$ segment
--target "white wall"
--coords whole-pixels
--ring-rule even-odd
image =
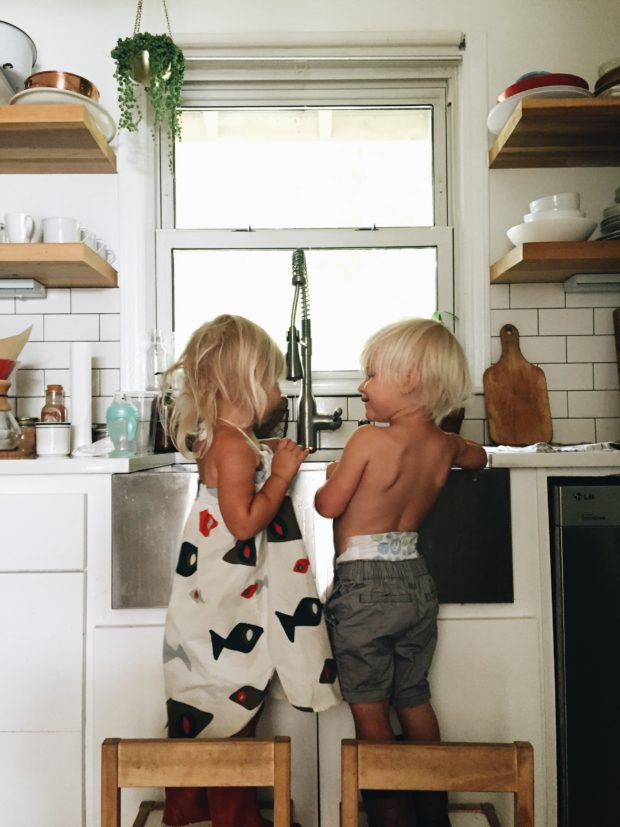
[[[250,33],[306,33],[311,41],[313,32],[358,32],[366,38],[375,31],[455,30],[487,32],[488,53],[487,103],[490,109],[500,91],[527,70],[542,69],[580,74],[594,86],[598,64],[620,53],[620,6],[616,0],[547,0],[545,4],[531,0],[416,0],[311,0],[167,0],[174,33],[230,34],[231,39]],[[508,319],[520,328],[524,355],[546,369],[557,441],[620,439],[620,398],[611,331],[611,307],[620,305],[620,295],[573,294],[567,301],[561,286],[494,286],[491,291],[492,356],[497,359],[499,327]],[[0,337],[11,334],[34,322],[32,339],[23,354],[16,390],[20,415],[38,415],[45,382],[58,381],[69,387],[69,341],[94,341],[94,421],[102,421],[112,391],[120,384],[120,290],[50,290],[45,301],[0,300]],[[2,10],[2,18],[26,30],[38,47],[37,69],[63,69],[85,75],[101,89],[101,103],[117,117],[113,62],[108,54],[118,38],[132,34],[136,6],[126,0],[108,0],[104,3],[81,0],[31,0]],[[0,180],[0,212],[24,210],[44,215],[75,215],[130,261],[132,239],[124,238],[119,222],[119,193],[123,193],[121,176],[3,176]],[[619,169],[499,170],[490,175],[490,262],[495,260],[510,248],[505,229],[520,221],[530,199],[546,193],[578,189],[586,212],[597,220],[620,183]],[[469,409],[464,433],[485,440],[483,399],[475,398]],[[164,19],[159,0],[146,1],[142,29],[164,31]],[[131,283],[132,274],[121,257],[118,263],[121,291]],[[131,338],[131,320],[123,320],[122,330]],[[482,227],[489,217],[479,216]]]

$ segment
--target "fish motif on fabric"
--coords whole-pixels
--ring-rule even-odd
[[[184,541],[181,546],[179,557],[176,569],[176,573],[184,577],[189,577],[195,573],[197,569],[198,549],[195,545],[187,541]]]
[[[262,627],[256,625],[238,622],[226,638],[218,634],[214,630],[210,630],[214,659],[217,660],[224,649],[227,649],[245,654],[247,654],[253,650],[264,631]]]
[[[198,735],[210,724],[214,717],[212,713],[201,710],[191,705],[176,701],[173,699],[168,699],[166,704],[168,721],[168,737],[173,738],[192,738]]]
[[[292,570],[296,573],[305,574],[308,570],[310,564],[308,558],[299,558],[295,563]]]
[[[178,657],[186,666],[190,672],[192,669],[192,665],[188,655],[182,645],[179,645],[176,649],[171,646],[165,638],[163,649],[163,659],[165,664]]]
[[[256,566],[257,560],[256,544],[254,538],[238,540],[233,547],[221,558],[226,562],[232,564],[237,564],[249,566]]]
[[[300,600],[293,615],[288,615],[278,611],[274,612],[279,620],[288,639],[293,643],[295,639],[295,631],[297,627],[309,627],[318,626],[321,620],[323,608],[321,602],[318,598],[306,597]]]
[[[278,512],[272,521],[267,527],[267,532],[268,540],[274,543],[283,542],[287,542],[301,539],[301,532],[296,518],[292,501],[290,497],[286,495]]]
[[[319,677],[319,683],[326,684],[331,684],[335,683],[337,676],[337,667],[335,659],[331,658],[327,658],[324,663],[323,668]]]
[[[257,708],[262,702],[266,694],[266,688],[262,690],[259,689],[250,685],[246,685],[241,687],[229,696],[231,701],[239,704],[249,710]]]
[[[200,532],[203,536],[208,537],[212,530],[218,526],[218,520],[206,509],[199,513],[199,528]]]
[[[258,579],[253,583],[246,587],[239,595],[245,598],[249,599],[260,592],[263,588],[267,586],[267,580],[266,576],[264,579]]]
[[[189,593],[189,595],[194,602],[199,603],[205,603],[205,600],[202,594],[202,589],[192,589]]]

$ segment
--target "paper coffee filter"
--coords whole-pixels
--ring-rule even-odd
[[[33,326],[31,325],[20,333],[13,336],[0,339],[0,359],[12,361],[16,361],[29,338]]]

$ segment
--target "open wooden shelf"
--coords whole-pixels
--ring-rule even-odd
[[[117,271],[105,260],[86,245],[81,243],[45,244],[28,243],[20,244],[2,243],[0,247],[0,278],[27,278],[34,279],[49,288],[68,287],[117,287]]]
[[[489,152],[489,164],[492,169],[551,167],[620,166],[620,98],[525,98],[519,102]]]
[[[547,242],[527,243],[517,246],[492,265],[490,269],[491,283],[515,283],[560,282],[577,273],[620,273],[620,240],[599,240],[575,242]]]
[[[86,106],[79,104],[0,105],[0,173],[116,173],[116,156]]]

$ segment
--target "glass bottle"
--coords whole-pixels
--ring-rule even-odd
[[[11,383],[7,380],[0,380],[0,450],[7,450],[12,451],[17,447],[21,434],[20,428],[12,412],[10,404],[8,400],[8,390]]]
[[[147,359],[147,369],[146,390],[159,390],[160,386],[160,377],[166,369],[167,365],[167,352],[163,340],[163,336],[160,329],[154,329],[151,333],[151,341],[149,345]]]
[[[66,410],[64,402],[64,391],[62,385],[58,384],[50,384],[46,386],[45,403],[41,411],[40,422],[62,422],[66,421]]]

